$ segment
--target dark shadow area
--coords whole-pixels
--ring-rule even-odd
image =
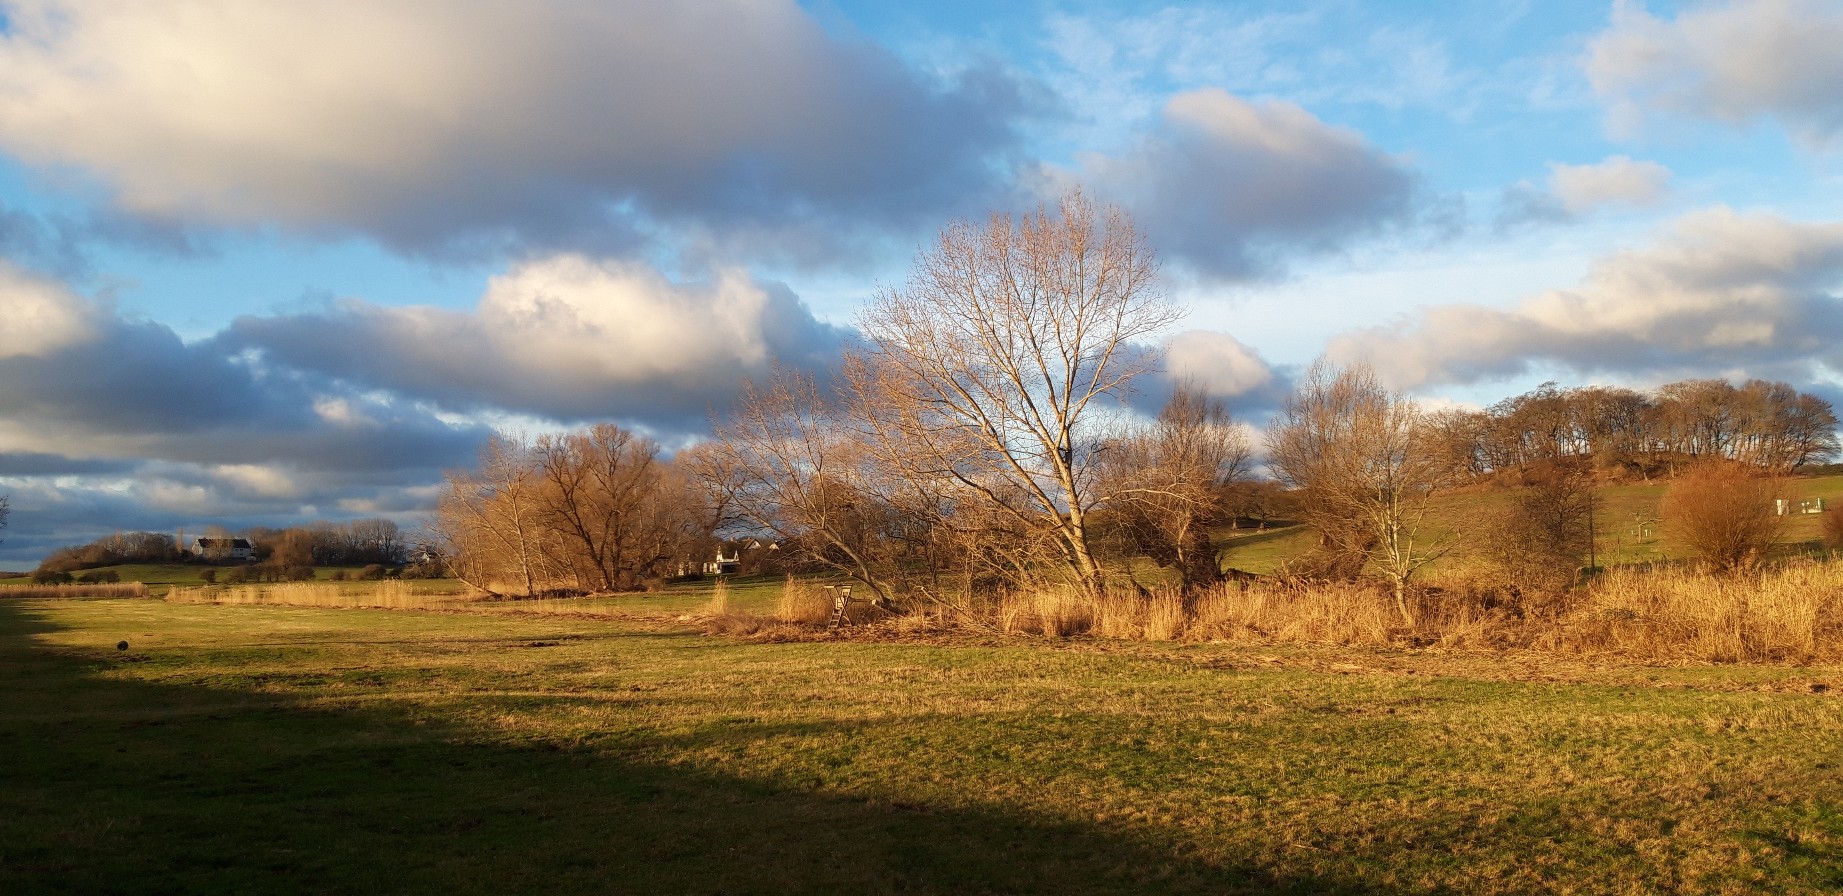
[[[54,630],[46,619],[13,601],[0,601],[0,870],[0,893],[304,893],[461,892],[504,893],[1387,893],[1367,881],[1282,876],[1260,867],[1223,867],[1184,857],[1127,832],[1000,811],[880,804],[693,770],[629,761],[620,747],[577,747],[541,740],[507,745],[505,732],[468,731],[432,709],[403,706],[327,712],[285,695],[121,680],[105,674],[120,664],[157,661],[106,644],[81,651],[57,651],[33,637]]]

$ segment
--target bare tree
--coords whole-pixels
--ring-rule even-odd
[[[481,591],[497,595],[500,582],[509,578],[520,586],[526,597],[537,592],[540,584],[548,585],[540,538],[539,474],[529,461],[530,447],[526,440],[494,434],[482,450],[477,471],[450,471],[446,477],[448,490],[439,501],[433,532],[442,544],[446,562],[456,578]]]
[[[904,446],[898,458],[908,476],[941,482],[959,502],[974,502],[1003,514],[1025,529],[1045,534],[1055,549],[1046,566],[1090,594],[1099,594],[1104,573],[1091,544],[1090,515],[1100,503],[1094,451],[1099,443],[1098,400],[1120,397],[1155,358],[1136,343],[1181,316],[1156,289],[1156,263],[1128,216],[1114,208],[1099,212],[1078,192],[1020,219],[997,213],[981,226],[963,221],[944,230],[935,246],[922,254],[905,286],[883,290],[859,315],[869,346],[852,369],[859,400],[875,408],[864,415],[886,429],[887,441]]]
[[[1220,401],[1210,399],[1190,383],[1180,384],[1151,426],[1110,442],[1100,454],[1108,485],[1110,515],[1133,549],[1162,566],[1176,571],[1185,590],[1220,581],[1223,573],[1210,537],[1211,528],[1227,520],[1231,513],[1228,487],[1248,474],[1251,447]]]
[[[1712,571],[1724,573],[1748,569],[1758,564],[1777,539],[1782,524],[1774,503],[1781,495],[1781,483],[1735,462],[1705,461],[1676,478],[1665,495],[1662,512],[1667,531],[1692,549]]]
[[[885,600],[895,595],[887,508],[879,496],[872,459],[838,402],[824,395],[810,376],[779,369],[765,385],[746,384],[738,406],[729,420],[716,427],[716,436],[706,449],[687,459],[713,499],[724,503],[744,526],[775,533],[782,539],[805,550],[811,557],[860,581]]]
[[[657,443],[605,422],[581,432],[544,435],[532,446],[532,462],[542,482],[537,491],[542,525],[557,536],[545,542],[559,564],[570,569],[579,589],[614,591],[633,587],[643,576],[678,551],[679,543],[691,538],[696,526],[697,507],[687,502],[678,480],[660,459]]]
[[[1297,385],[1268,435],[1269,462],[1281,479],[1302,490],[1304,520],[1318,532],[1327,548],[1345,557],[1359,558],[1390,582],[1402,621],[1412,625],[1415,619],[1406,599],[1407,584],[1414,573],[1455,546],[1453,536],[1434,532],[1427,524],[1431,497],[1450,480],[1453,469],[1440,452],[1430,449],[1431,433],[1415,402],[1382,388],[1371,368],[1361,364],[1340,370],[1320,360]]]
[[[1486,552],[1517,586],[1538,592],[1558,593],[1575,580],[1577,572],[1592,547],[1594,514],[1598,505],[1591,471],[1585,458],[1568,458],[1526,469],[1523,486],[1504,509]]]

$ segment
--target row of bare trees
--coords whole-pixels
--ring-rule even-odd
[[[534,439],[497,435],[483,448],[477,469],[450,472],[431,529],[451,574],[483,592],[529,595],[562,589],[585,592],[630,591],[649,578],[668,575],[707,542],[719,522],[712,517],[704,494],[685,473],[685,464],[663,460],[658,444],[608,423],[577,432],[544,435]]]
[[[1455,460],[1473,474],[1491,474],[1571,457],[1587,457],[1603,469],[1626,469],[1646,476],[1707,460],[1724,459],[1783,473],[1837,454],[1837,417],[1828,401],[1782,383],[1754,379],[1738,386],[1720,379],[1675,382],[1647,393],[1606,385],[1562,390],[1552,382],[1477,412],[1448,412],[1437,421]]]
[[[839,381],[825,386],[786,371],[751,390],[698,460],[698,476],[733,509],[739,521],[804,546],[817,560],[859,580],[885,600],[901,591],[948,604],[992,585],[1015,588],[1057,584],[1099,596],[1110,574],[1109,545],[1122,546],[1176,572],[1188,584],[1221,577],[1208,532],[1223,519],[1226,485],[1248,472],[1249,446],[1222,406],[1181,387],[1155,424],[1131,426],[1123,403],[1134,381],[1157,360],[1139,344],[1180,316],[1157,289],[1155,261],[1128,217],[1075,195],[1020,219],[996,214],[983,225],[955,224],[920,259],[905,286],[885,290],[859,315],[865,346],[847,357]]]
[[[501,436],[486,447],[478,469],[450,475],[436,527],[455,575],[488,591],[621,590],[684,567],[723,535],[766,537],[865,586],[882,601],[908,596],[954,607],[989,590],[1064,586],[1093,599],[1149,562],[1189,589],[1225,576],[1210,533],[1251,510],[1250,442],[1220,403],[1181,385],[1155,420],[1139,421],[1123,404],[1137,379],[1158,361],[1145,342],[1181,315],[1158,291],[1155,261],[1129,218],[1074,194],[1025,216],[949,226],[900,288],[885,288],[858,316],[863,342],[826,382],[788,370],[751,385],[711,440],[666,461],[655,443],[610,425],[531,440]],[[1303,376],[1267,434],[1267,463],[1321,543],[1294,571],[1323,579],[1377,575],[1390,585],[1403,620],[1413,623],[1409,585],[1419,571],[1459,545],[1463,532],[1429,522],[1435,496],[1465,479],[1515,470],[1526,480],[1494,541],[1512,560],[1574,571],[1592,535],[1593,466],[1711,457],[1782,471],[1834,454],[1836,417],[1824,401],[1773,382],[1684,381],[1648,395],[1621,389],[1544,387],[1479,412],[1427,413],[1364,368],[1320,364]]]

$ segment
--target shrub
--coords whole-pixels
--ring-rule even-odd
[[[1754,568],[1778,538],[1781,520],[1773,503],[1781,491],[1779,482],[1757,474],[1739,464],[1716,462],[1697,466],[1674,482],[1665,496],[1662,513],[1667,531],[1695,552],[1707,567],[1716,572],[1729,572]]]
[[[1843,504],[1826,510],[1821,517],[1821,536],[1824,546],[1828,549],[1834,551],[1843,551]]]
[[[346,570],[342,569],[338,569],[331,572],[329,577],[331,581],[346,581],[348,578],[348,574]]]
[[[286,580],[295,582],[312,580],[315,576],[315,569],[311,566],[290,566],[285,571],[285,576]]]
[[[68,584],[73,581],[72,575],[65,570],[41,568],[33,573],[32,580],[34,584],[43,585]]]
[[[217,580],[217,569],[206,569],[200,572],[200,579],[207,584],[215,584]]]
[[[115,583],[120,581],[120,576],[118,572],[113,570],[96,570],[79,575],[75,580],[80,583],[89,584]]]
[[[379,564],[367,564],[358,574],[358,578],[366,581],[379,580],[384,578],[385,571],[383,566]]]

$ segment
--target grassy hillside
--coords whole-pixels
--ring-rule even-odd
[[[1654,482],[1603,486],[1597,490],[1601,506],[1595,516],[1598,562],[1603,566],[1688,559],[1691,553],[1660,524],[1660,508],[1668,483]],[[1313,542],[1310,533],[1294,525],[1258,532],[1247,530],[1219,530],[1215,536],[1225,549],[1225,564],[1257,573],[1270,573],[1286,560],[1311,549]],[[1492,516],[1515,498],[1513,490],[1487,487],[1454,492],[1439,497],[1434,504],[1428,528],[1437,538],[1456,533],[1476,532],[1474,543],[1489,537],[1488,531],[1479,531]],[[1815,515],[1788,515],[1780,543],[1786,552],[1821,552],[1819,517]],[[1799,498],[1824,498],[1833,506],[1843,505],[1843,476],[1798,477],[1789,481],[1791,496]],[[1464,562],[1464,554],[1458,554],[1448,564]]]
[[[1025,640],[758,644],[705,636],[664,623],[536,616],[178,605],[155,601],[0,601],[0,793],[0,892],[507,892],[1216,893],[1833,892],[1843,885],[1842,669],[1580,667],[1512,656],[1195,646],[1051,645]]]

